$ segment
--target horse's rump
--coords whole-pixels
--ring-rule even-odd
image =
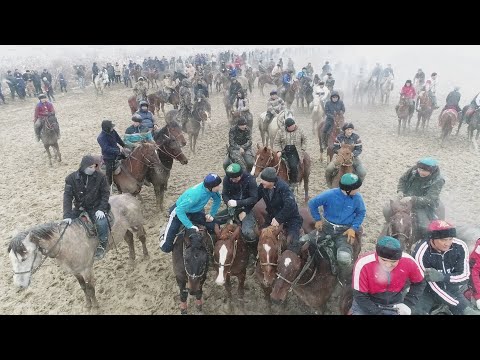
[[[458,112],[454,109],[447,109],[442,112],[442,113],[439,119],[439,126],[443,128],[445,126],[449,123],[449,124],[452,128],[456,126],[458,122]]]

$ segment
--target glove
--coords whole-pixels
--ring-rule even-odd
[[[208,214],[207,213],[205,217],[207,223],[208,222],[212,222],[214,219],[212,215]]]
[[[246,214],[243,210],[238,216],[240,221],[244,221],[243,220],[246,216]]]
[[[196,231],[197,233],[199,230],[199,228],[197,226],[193,225],[190,229],[192,229]]]
[[[102,219],[105,217],[105,213],[103,211],[99,210],[97,210],[95,214],[97,220]]]
[[[398,314],[401,315],[411,315],[411,310],[408,306],[403,303],[401,303],[394,305],[393,308],[397,309]]]
[[[70,218],[66,218],[61,221],[67,223],[70,225],[72,223],[72,219]]]
[[[351,228],[347,230],[342,234],[347,236],[347,240],[349,244],[353,245],[353,244],[355,241],[356,233],[355,235],[355,230],[354,230]]]
[[[321,220],[317,221],[315,223],[315,229],[319,231],[322,231],[323,227],[323,221]]]
[[[227,203],[228,206],[231,207],[236,207],[237,205],[237,201],[235,200],[229,200]]]
[[[445,276],[444,275],[442,272],[440,272],[433,268],[426,268],[425,271],[425,280],[431,282],[439,282],[444,281]]]
[[[476,301],[476,305],[477,309],[480,309],[480,299],[477,299]]]

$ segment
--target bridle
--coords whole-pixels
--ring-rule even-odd
[[[62,239],[65,232],[65,231],[69,225],[67,222],[65,227],[62,231],[59,238],[52,247],[48,250],[44,249],[37,244],[35,244],[36,246],[34,256],[30,270],[26,271],[18,272],[12,271],[16,275],[31,273],[31,277],[35,272],[39,271],[38,270],[44,262],[49,256],[51,252],[57,245],[61,240]],[[36,258],[38,254],[38,249],[42,253],[44,257],[38,266],[34,269],[33,267],[35,263]],[[56,258],[60,252],[60,248],[57,253],[51,258]]]
[[[265,165],[266,166],[258,165],[257,165],[260,155],[257,156],[254,164],[253,168],[257,168],[257,167],[263,170],[264,169],[271,166],[268,165],[274,160],[273,150],[272,152],[271,150],[270,155]],[[281,159],[282,158],[280,158],[277,164],[273,166],[270,167],[273,167],[275,170],[276,168],[276,174],[278,175],[280,169]]]
[[[339,163],[335,164],[338,165],[346,167],[353,166],[353,154],[349,159],[342,155],[343,154],[337,153],[337,157],[341,157],[343,161],[341,164],[337,164]],[[350,161],[350,163],[347,163],[347,161]]]
[[[277,248],[278,249],[277,254],[277,263],[273,263],[267,262],[269,263],[265,263],[259,262],[260,266],[278,266],[278,259],[279,259],[281,255],[281,251],[282,245],[278,237],[281,234],[278,234],[277,237],[278,242],[277,245],[278,245]],[[258,254],[257,255],[258,257]]]
[[[186,273],[189,278],[194,279],[202,277],[205,273],[207,267],[205,263],[205,265],[201,274],[197,275],[193,274],[195,275],[190,274],[187,269],[185,257],[185,249],[186,251],[185,239],[183,242],[183,250],[182,254],[184,265],[184,269]],[[208,251],[206,251],[207,253],[208,255]],[[203,239],[202,240],[203,242]]]
[[[138,161],[144,165],[150,168],[160,165],[159,163],[156,163],[148,159],[143,152],[141,152],[142,158],[147,162],[144,162],[133,155],[133,151],[132,154],[128,157]],[[130,172],[133,172],[132,163],[130,160]],[[157,145],[154,146],[157,148]]]
[[[228,274],[232,273],[231,272],[231,267],[233,264],[235,262],[237,249],[238,239],[235,239],[234,242],[233,252],[233,256],[231,262],[228,264],[223,264],[223,265],[216,261],[214,257],[214,263],[219,266],[228,267],[230,267],[229,271],[225,272]],[[228,235],[234,234],[233,233],[232,231],[228,231]],[[221,239],[220,239],[217,241],[226,241]]]
[[[304,274],[310,267],[313,261],[314,257],[309,255],[309,257],[307,261],[304,265],[302,269],[295,279],[292,281],[289,280],[284,277],[277,272],[276,274],[277,278],[278,278],[290,284],[290,288],[289,288],[288,292],[291,292],[296,285]],[[317,267],[315,267],[315,268],[312,275],[309,280],[302,284],[297,285],[302,286],[306,285],[312,281],[315,276],[317,271]]]

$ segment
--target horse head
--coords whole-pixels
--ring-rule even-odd
[[[398,200],[390,200],[391,216],[388,223],[387,235],[391,236],[399,240],[404,250],[410,253],[411,251],[411,247],[414,242],[413,220],[412,213],[412,202],[410,201],[407,202]]]
[[[215,231],[217,239],[214,249],[214,261],[217,267],[217,276],[215,282],[218,285],[224,285],[225,281],[226,275],[230,274],[236,256],[237,242],[240,241],[241,227],[236,224],[228,224],[221,229],[217,226],[215,227]]]
[[[184,165],[188,163],[188,160],[182,150],[182,146],[186,146],[186,141],[181,130],[181,129],[176,121],[172,121],[165,126],[160,130],[155,133],[155,140],[159,154],[162,158],[165,156],[173,160],[177,160]]]
[[[271,287],[276,277],[276,270],[281,252],[282,244],[282,240],[278,239],[284,226],[274,227],[276,226],[269,226],[263,229],[262,229],[260,234],[257,248],[258,254],[258,261],[261,271],[263,274],[262,284],[266,287]]]
[[[257,178],[261,171],[267,167],[273,166],[275,155],[273,151],[273,150],[266,146],[262,147],[257,143],[257,151],[255,157],[255,162],[251,172],[251,174],[255,176]]]
[[[340,131],[345,121],[344,117],[344,114],[341,112],[335,112],[334,121],[335,127],[337,127]]]
[[[353,155],[354,145],[350,144],[342,143],[340,148],[338,151],[335,163],[336,166],[348,167],[353,166],[353,161],[354,157]]]
[[[208,254],[203,234],[207,229],[202,229],[201,231],[187,230],[184,236],[183,247],[183,255],[184,269],[188,278],[188,286],[190,294],[194,295],[201,290],[201,287],[206,277],[206,273],[208,265]]]

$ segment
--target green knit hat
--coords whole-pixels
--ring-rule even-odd
[[[228,178],[235,178],[241,176],[243,172],[241,166],[237,163],[231,163],[226,169],[226,174]]]
[[[379,239],[377,243],[376,248],[377,255],[383,258],[394,260],[399,260],[402,256],[402,252],[401,245],[398,239],[388,236],[384,236]]]
[[[356,174],[350,173],[346,173],[348,174],[344,174],[341,178],[339,187],[343,190],[348,192],[359,188],[362,184],[362,182]]]

